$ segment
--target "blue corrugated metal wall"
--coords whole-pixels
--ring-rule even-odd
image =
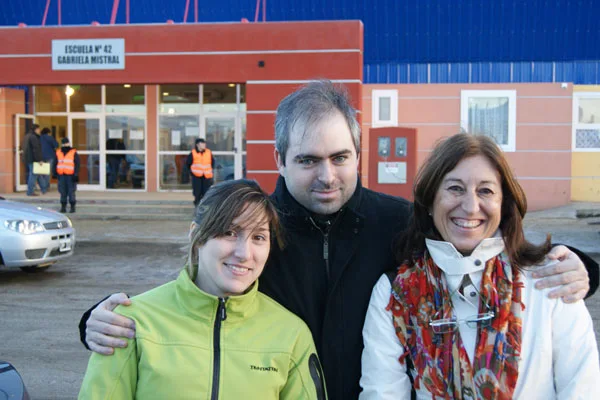
[[[392,63],[364,64],[364,83],[371,83],[478,83],[513,83],[536,82],[571,82],[575,84],[600,84],[600,61],[579,61],[575,62],[489,62],[467,63],[437,63],[433,64],[415,63]]]
[[[267,0],[267,21],[361,19],[365,26],[365,81],[370,82],[459,82],[542,81],[561,80],[583,83],[598,83],[598,61],[600,57],[600,0],[321,0]],[[199,22],[254,20],[256,0],[199,0]],[[186,0],[131,0],[131,23],[163,22],[169,19],[182,22]],[[105,24],[109,22],[113,0],[62,0],[62,24],[87,24],[95,20]],[[46,0],[2,0],[0,8],[0,25],[15,25],[20,22],[35,25],[41,25]],[[56,0],[52,0],[46,24],[57,24]],[[121,0],[117,22],[125,23],[125,1]],[[193,20],[193,1],[191,1],[188,22]],[[557,79],[559,75],[575,79]]]

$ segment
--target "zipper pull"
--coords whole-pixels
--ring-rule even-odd
[[[220,312],[221,317],[221,321],[222,321],[226,320],[227,316],[226,312],[226,308],[225,303],[226,303],[226,299],[222,298],[219,298],[219,308],[221,308],[221,314]]]
[[[329,258],[329,247],[328,238],[328,234],[324,234],[324,238],[323,253],[323,258],[324,260],[328,260]]]

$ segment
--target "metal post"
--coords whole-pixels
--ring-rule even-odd
[[[51,0],[47,0],[43,17],[41,26],[45,26],[48,13]]]
[[[261,0],[257,0],[256,5],[255,15],[254,22],[258,22],[258,18],[259,14],[260,4]]]
[[[113,4],[113,8],[112,10],[110,24],[115,24],[116,20],[117,12],[118,12],[119,0],[114,0]]]

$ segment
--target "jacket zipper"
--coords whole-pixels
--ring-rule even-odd
[[[327,221],[327,228],[325,231],[319,227],[319,225],[314,221],[312,217],[309,218],[311,222],[316,229],[320,231],[323,236],[324,240],[323,245],[323,258],[325,262],[326,275],[329,282],[331,278],[330,276],[329,253],[329,233],[332,225],[331,221]],[[337,221],[337,216],[336,219]]]
[[[325,233],[323,233],[324,238],[323,253],[323,258],[325,262],[325,265],[327,277],[328,281],[329,281],[331,277],[330,276],[329,255],[329,233],[328,231]]]
[[[213,374],[212,391],[211,400],[218,400],[219,396],[220,365],[220,334],[222,322],[227,319],[225,304],[227,300],[223,298],[219,298],[219,303],[217,308],[214,329],[213,338],[214,336],[213,347],[214,358],[213,361]]]

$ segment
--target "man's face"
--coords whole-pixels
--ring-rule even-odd
[[[198,144],[197,142],[197,147],[198,151],[201,151],[206,149],[206,143],[200,142]]]
[[[358,174],[358,157],[347,122],[341,113],[337,112],[324,118],[304,133],[304,129],[295,129],[290,135],[285,166],[280,155],[276,150],[275,155],[279,171],[285,180],[289,192],[302,206],[317,214],[326,215],[338,212],[351,197],[356,189]]]
[[[39,135],[40,133],[40,128],[38,127],[39,128],[35,128],[34,131],[35,133]]]

